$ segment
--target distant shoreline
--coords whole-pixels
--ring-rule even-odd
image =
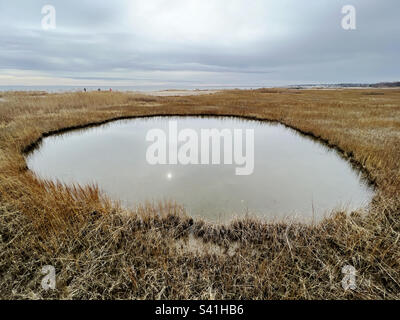
[[[111,90],[116,91],[142,93],[149,93],[151,94],[155,92],[161,93],[168,92],[197,92],[231,90],[254,90],[267,88],[270,89],[274,88],[295,89],[301,90],[304,89],[370,89],[377,88],[381,89],[400,88],[400,81],[396,82],[364,83],[350,83],[328,84],[304,84],[280,86],[265,86],[261,85],[247,86],[224,85],[214,86],[151,86],[153,85],[145,86],[136,85],[138,86],[23,86],[0,86],[0,92],[13,91],[43,91],[49,93],[55,93],[76,92],[83,91],[85,87],[89,91],[107,91]]]

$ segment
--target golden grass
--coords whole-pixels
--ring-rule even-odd
[[[37,298],[98,299],[208,299],[400,299],[400,90],[310,90],[262,89],[250,91],[226,91],[210,95],[175,97],[157,97],[114,92],[47,94],[43,92],[9,92],[1,94],[0,113],[0,299]],[[110,201],[93,186],[70,187],[39,180],[27,170],[23,152],[34,146],[41,137],[68,128],[75,128],[125,117],[174,114],[185,115],[232,115],[280,122],[322,141],[340,152],[362,170],[378,188],[368,214],[336,212],[317,225],[304,225],[296,223],[265,223],[252,219],[237,220],[228,225],[215,225],[191,219],[178,204],[166,203],[155,206],[147,204],[129,212]],[[55,265],[57,273],[57,290],[45,292],[41,288],[41,268],[45,265]],[[348,263],[357,269],[357,290],[343,291],[341,268]]]

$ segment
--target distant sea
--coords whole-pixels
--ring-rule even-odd
[[[114,91],[150,91],[173,90],[211,90],[234,89],[248,89],[265,88],[265,86],[111,86],[107,87],[103,86],[40,86],[0,86],[0,91],[45,91],[51,93],[74,92],[79,92],[84,90],[85,87],[89,91],[96,91],[99,89],[102,91],[108,91],[111,89]]]
[[[206,85],[202,84],[194,85],[175,84],[165,85],[147,85],[139,86],[141,85],[129,86],[0,86],[0,92],[9,91],[45,91],[50,93],[73,92],[81,92],[85,88],[89,91],[96,91],[99,89],[102,91],[108,91],[111,89],[114,91],[152,91],[175,90],[212,90],[235,89],[247,89],[272,88],[276,87],[296,89],[329,88],[396,88],[400,87],[400,82],[382,82],[378,83],[373,83],[369,84],[357,83],[325,84],[305,84],[291,85],[269,86],[257,84],[255,85]]]

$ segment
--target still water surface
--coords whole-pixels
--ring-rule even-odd
[[[281,125],[233,118],[209,118],[187,117],[183,118],[159,117],[116,121],[100,126],[53,136],[44,139],[38,149],[27,156],[28,167],[41,178],[68,183],[90,184],[95,183],[112,198],[121,201],[124,206],[131,207],[146,201],[173,200],[184,205],[189,215],[202,217],[211,221],[222,222],[228,221],[236,216],[252,215],[271,220],[289,217],[304,221],[319,220],[325,215],[335,209],[345,208],[350,210],[367,206],[373,195],[373,191],[362,178],[361,174],[352,168],[350,164],[339,156],[337,152],[328,148],[317,142]],[[252,175],[240,176],[235,174],[236,164],[228,165],[150,165],[146,159],[146,150],[153,143],[145,140],[148,131],[155,128],[163,129],[168,134],[170,120],[177,121],[179,130],[190,128],[200,133],[200,129],[254,129],[254,171]]]

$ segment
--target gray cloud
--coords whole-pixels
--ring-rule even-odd
[[[50,0],[33,2],[26,0],[7,2],[3,0],[0,4],[0,85],[15,84],[36,84],[52,83],[63,84],[67,78],[75,84],[94,83],[101,80],[128,85],[159,83],[185,83],[219,85],[275,85],[311,82],[367,82],[399,80],[400,26],[399,22],[400,4],[397,0],[350,0],[357,10],[357,30],[346,31],[341,28],[341,7],[349,2],[341,0],[279,0],[274,1],[260,0],[251,1],[237,0],[217,1],[205,0],[91,1],[87,0],[73,1]],[[57,12],[57,29],[50,31],[41,30],[41,7],[46,4],[54,5]]]

